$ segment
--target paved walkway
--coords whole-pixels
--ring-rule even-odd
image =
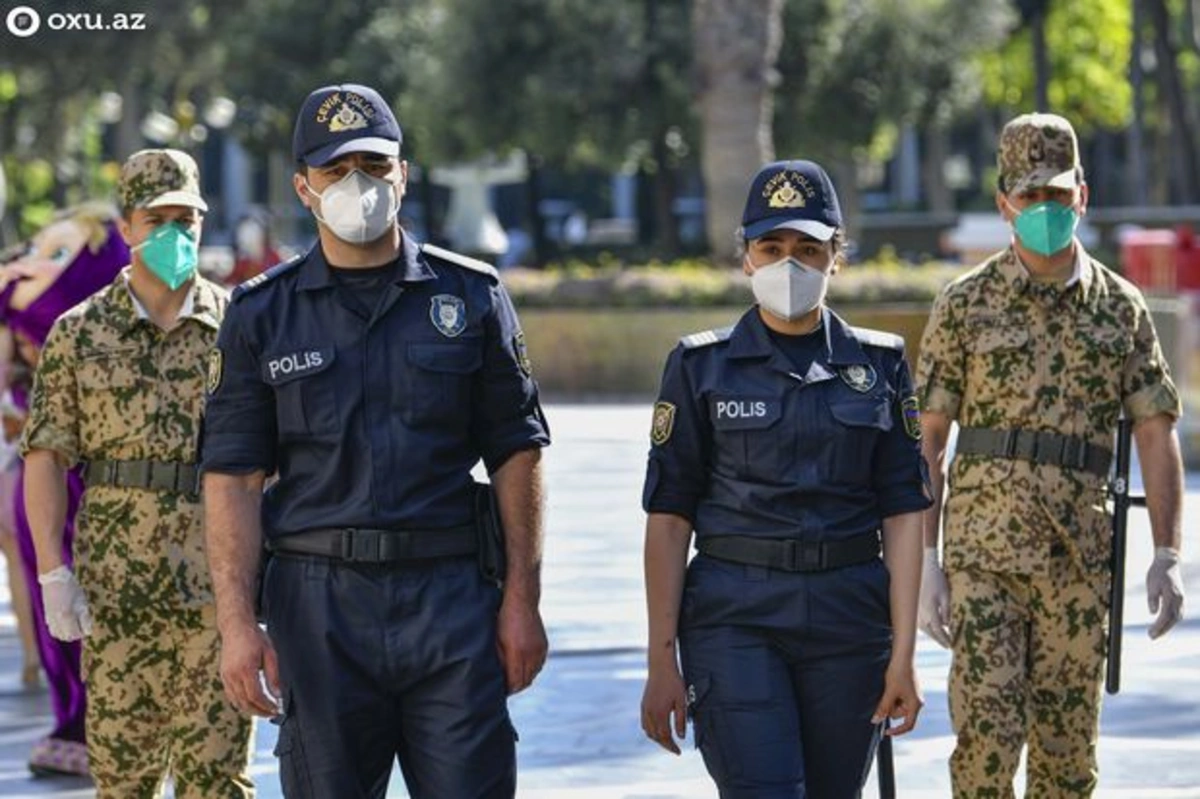
[[[689,747],[676,759],[646,741],[638,726],[638,707],[644,674],[644,617],[640,564],[642,518],[639,501],[649,419],[647,407],[556,407],[548,410],[556,442],[546,455],[549,492],[544,607],[554,653],[534,688],[511,701],[519,733],[521,799],[699,799],[715,796],[697,752]],[[1107,701],[1103,719],[1101,799],[1200,799],[1200,617],[1187,622],[1162,642],[1149,643],[1142,579],[1152,552],[1144,513],[1131,516],[1124,691]],[[6,604],[0,607],[0,797],[91,797],[94,793],[81,781],[32,779],[24,766],[28,748],[52,726],[45,695],[19,691],[20,654]],[[917,731],[896,743],[898,794],[905,799],[944,799],[950,795],[946,764],[952,745],[944,695],[949,656],[924,638],[918,649],[918,666],[927,704]],[[1193,616],[1200,614],[1200,475],[1191,475],[1187,502],[1187,545],[1197,564],[1187,572]],[[262,798],[281,797],[273,756],[274,727],[258,725],[253,771]],[[406,797],[397,771],[389,797]],[[864,797],[877,799],[873,780]]]

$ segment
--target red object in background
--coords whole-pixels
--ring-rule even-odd
[[[1125,276],[1148,293],[1171,294],[1182,291],[1200,291],[1200,242],[1190,226],[1182,225],[1175,229],[1151,229],[1131,231],[1124,235],[1121,245],[1121,260]]]

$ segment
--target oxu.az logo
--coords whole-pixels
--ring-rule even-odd
[[[53,32],[74,31],[143,31],[147,29],[146,13],[116,13],[110,14],[91,12],[54,12],[43,18],[42,14],[30,6],[17,6],[8,11],[5,17],[5,27],[10,34],[19,38],[28,38],[39,32],[43,27]]]

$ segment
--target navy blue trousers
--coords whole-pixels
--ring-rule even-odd
[[[283,794],[290,799],[383,799],[396,757],[413,799],[512,799],[516,791],[515,733],[508,714],[506,685],[496,646],[496,616],[501,596],[499,589],[481,578],[474,558],[452,558],[405,564],[344,564],[315,557],[275,555],[264,577],[264,609],[269,634],[279,656],[284,706],[277,745]]]
[[[881,561],[818,573],[794,574],[727,563],[699,555],[689,565],[680,626],[681,658],[696,742],[722,799],[852,799],[859,797],[871,766],[881,727],[869,722],[882,693],[891,647],[888,573]]]

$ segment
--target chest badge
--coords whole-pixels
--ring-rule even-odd
[[[445,336],[451,338],[456,337],[462,333],[466,326],[466,311],[464,301],[455,295],[440,294],[431,298],[430,318],[436,329]]]
[[[839,376],[852,390],[862,393],[868,392],[876,385],[877,375],[873,367],[869,364],[855,364],[839,369]]]

